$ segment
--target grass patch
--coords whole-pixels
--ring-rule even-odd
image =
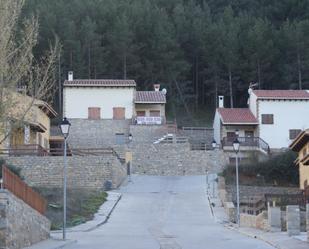
[[[107,193],[103,191],[85,190],[84,189],[74,190],[70,189],[67,193],[67,226],[70,227],[78,225],[86,222],[93,219],[94,215],[98,210],[101,205],[106,201],[107,197]],[[38,191],[47,199],[48,205],[46,215],[52,222],[51,230],[57,230],[62,228],[63,202],[63,193],[61,188],[53,189],[39,188]]]
[[[258,162],[257,158],[252,158],[248,163],[239,165],[239,176],[240,184],[245,185],[258,185],[281,186],[298,186],[299,182],[299,174],[298,169],[295,165],[294,162],[297,156],[295,152],[289,151],[273,156],[266,161]],[[227,165],[222,174],[225,179],[227,184],[235,184],[235,165]]]

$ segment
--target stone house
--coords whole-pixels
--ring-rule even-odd
[[[41,100],[35,99],[26,95],[26,94],[15,92],[11,92],[8,97],[11,98],[13,103],[8,112],[7,119],[2,121],[6,124],[2,124],[1,135],[0,135],[3,139],[5,138],[4,142],[0,145],[3,152],[16,153],[23,153],[24,149],[35,153],[44,153],[45,149],[49,149],[50,127],[50,120],[58,115],[53,108],[47,103]]]
[[[309,129],[305,129],[307,130],[302,131],[291,144],[290,147],[292,150],[298,153],[298,157],[296,161],[295,162],[296,164],[299,168],[299,177],[300,189],[304,189],[309,186],[309,134]]]
[[[231,142],[237,136],[241,144],[242,149],[251,150],[255,149],[267,152],[268,148],[272,150],[277,150],[288,147],[292,140],[304,129],[309,125],[309,91],[305,90],[256,90],[249,88],[248,108],[224,108],[224,96],[219,96],[219,106],[216,110],[213,127],[215,140],[219,144],[225,149],[231,148]]]

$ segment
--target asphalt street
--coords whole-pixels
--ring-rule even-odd
[[[262,241],[248,237],[225,227],[221,224],[216,222],[212,215],[206,195],[206,176],[133,176],[131,181],[119,190],[123,195],[107,223],[90,232],[83,232],[69,233],[67,238],[76,240],[78,242],[64,248],[66,249],[267,249],[274,248]]]

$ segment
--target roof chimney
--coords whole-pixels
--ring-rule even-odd
[[[218,101],[219,99],[218,103],[219,101],[219,108],[224,108],[224,96],[218,96]]]
[[[154,84],[154,91],[159,91],[160,89],[160,84]]]
[[[68,81],[73,81],[73,71],[69,71],[68,74]]]

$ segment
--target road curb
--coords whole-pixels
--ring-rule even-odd
[[[106,223],[110,217],[115,208],[119,202],[122,196],[122,194],[120,193],[113,192],[116,199],[114,200],[110,200],[110,202],[114,202],[108,210],[106,211],[101,215],[99,210],[97,214],[96,212],[96,216],[98,213],[100,218],[95,224],[92,224],[90,223],[95,221],[93,220],[88,221],[88,228],[87,226],[87,222],[74,227],[68,228],[67,227],[67,231],[68,233],[81,232],[88,232],[93,230]],[[58,234],[62,233],[62,230],[58,230],[56,231],[52,231],[51,234]],[[101,205],[104,206],[104,205],[105,204]]]
[[[272,242],[268,240],[266,240],[262,237],[258,235],[256,235],[246,232],[240,230],[230,225],[225,225],[225,227],[231,230],[235,231],[248,237],[255,238],[253,239],[258,239],[278,249],[285,249],[281,247],[275,243]]]
[[[117,196],[117,199],[112,207],[108,213],[104,220],[95,226],[84,231],[87,232],[92,231],[97,228],[105,224],[109,219],[112,213],[117,205],[121,199],[122,198],[122,194],[119,194],[118,198]]]

